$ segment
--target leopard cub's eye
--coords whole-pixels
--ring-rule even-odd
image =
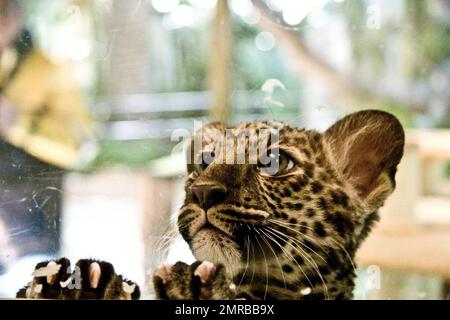
[[[263,159],[266,161],[259,161],[258,166],[259,171],[261,175],[268,176],[280,176],[287,173],[294,168],[295,164],[291,157],[283,152],[279,152],[269,151],[268,154],[268,158]]]
[[[203,153],[199,155],[194,164],[194,168],[197,173],[200,173],[204,171],[214,160],[214,153],[203,152]]]

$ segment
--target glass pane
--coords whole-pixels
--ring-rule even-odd
[[[355,299],[445,299],[449,295],[450,245],[450,2],[442,0],[319,0],[128,0],[70,0],[50,1],[0,0],[0,297],[15,297],[18,290],[29,282],[37,262],[67,257],[73,264],[81,258],[95,258],[112,263],[116,271],[139,284],[143,299],[155,299],[152,276],[160,263],[192,262],[205,257],[190,247],[177,226],[180,209],[190,203],[196,210],[217,197],[216,192],[196,196],[187,179],[198,174],[214,183],[227,176],[226,195],[213,205],[226,206],[239,216],[229,240],[240,255],[237,265],[244,268],[258,237],[241,228],[253,224],[246,216],[264,211],[278,229],[260,239],[270,243],[265,249],[261,248],[279,282],[290,272],[303,276],[295,256],[302,255],[308,273],[321,284],[322,274],[331,289],[335,283],[330,274],[341,273]],[[274,176],[262,169],[260,161],[224,167],[243,171],[217,171],[201,162],[186,169],[186,150],[192,134],[211,121],[221,121],[229,127],[251,121],[249,128],[265,128],[264,119],[321,132],[314,141],[315,132],[296,129],[282,135],[281,151],[273,154],[286,175]],[[340,118],[368,108],[389,112],[398,119],[406,132],[403,156],[397,170],[392,151],[399,142],[390,138],[389,125],[358,122],[363,142],[343,129],[330,145],[324,132]],[[379,209],[381,219],[356,251],[366,229],[358,225],[359,213],[364,226],[373,217],[361,208]],[[338,233],[347,220],[326,216],[347,213],[356,226],[347,240]],[[357,210],[343,208],[332,190],[343,190]],[[305,278],[295,298],[309,296],[314,290]],[[205,226],[223,236],[224,228],[213,224],[203,207]],[[373,200],[382,187],[390,194],[395,174],[395,190],[387,199]],[[331,250],[336,252],[348,269],[327,260]],[[302,190],[289,184],[300,176],[307,177]],[[231,249],[225,246],[207,259],[212,260]],[[326,178],[331,169],[337,172],[336,182]],[[254,258],[260,271],[268,264]],[[350,285],[355,267],[357,287]],[[339,292],[330,291],[331,298],[339,298]],[[217,169],[222,165],[210,154]],[[309,252],[305,240],[314,246]],[[297,236],[300,229],[309,235]]]

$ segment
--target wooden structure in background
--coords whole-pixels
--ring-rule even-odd
[[[213,22],[213,30],[211,36],[210,62],[209,75],[210,87],[213,98],[212,106],[210,110],[211,118],[215,121],[228,122],[230,115],[229,105],[230,91],[230,79],[231,57],[231,34],[230,15],[227,0],[218,0],[215,18]]]

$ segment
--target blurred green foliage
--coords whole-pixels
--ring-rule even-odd
[[[89,172],[102,167],[107,167],[121,165],[134,168],[139,167],[143,167],[153,160],[163,156],[169,154],[175,145],[175,143],[168,142],[163,144],[159,141],[149,140],[135,140],[131,141],[99,141],[99,151],[97,157],[92,161],[82,166],[79,170],[85,172]]]

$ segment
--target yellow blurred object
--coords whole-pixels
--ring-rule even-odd
[[[4,90],[4,96],[17,110],[16,119],[8,131],[6,139],[10,143],[36,157],[48,163],[67,169],[74,168],[79,162],[79,152],[82,142],[92,135],[93,123],[88,110],[83,101],[69,70],[66,66],[57,64],[50,60],[40,50],[31,50],[24,59],[14,76]],[[3,75],[8,69],[6,65],[2,64],[0,70],[0,82]]]

